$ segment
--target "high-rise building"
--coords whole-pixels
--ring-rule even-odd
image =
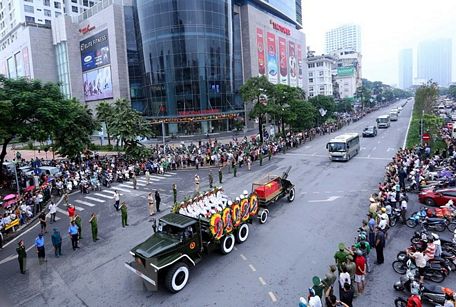
[[[328,55],[315,55],[311,52],[308,52],[307,62],[308,68],[308,72],[307,93],[309,98],[320,95],[329,96],[333,96],[333,71],[336,66],[336,58]]]
[[[431,79],[436,82],[441,86],[447,86],[452,80],[452,39],[438,39],[436,40],[430,40],[421,42],[418,46],[417,53],[417,77],[420,79],[429,80]]]
[[[278,10],[301,25],[302,25],[302,0],[260,0],[269,4],[274,8]]]
[[[361,30],[359,25],[351,24],[347,24],[330,30],[325,34],[325,53],[330,54],[340,49],[350,49],[357,52],[361,52]]]
[[[403,89],[407,89],[411,87],[413,83],[413,50],[410,48],[406,49],[402,49],[399,53],[399,88]]]
[[[351,49],[343,50],[345,49],[339,49],[338,51],[334,51],[331,55],[336,59],[336,68],[333,74],[334,76],[334,82],[337,86],[338,90],[337,97],[342,99],[347,98],[351,99],[354,98],[357,88],[362,85],[362,56],[360,52],[356,52]]]

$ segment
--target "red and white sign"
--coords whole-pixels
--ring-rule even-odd
[[[426,142],[430,141],[431,137],[429,133],[423,133],[422,138],[423,141]]]
[[[275,30],[282,32],[282,33],[287,35],[291,35],[291,30],[284,26],[280,25],[280,24],[275,22],[272,20],[270,20],[270,23]]]
[[[84,27],[79,29],[79,32],[84,35],[85,34],[86,34],[95,29],[95,26],[91,26],[89,23],[86,27],[85,25]]]
[[[257,28],[257,46],[258,66],[259,76],[264,76],[266,72],[265,58],[264,49],[264,39],[263,30],[259,28]]]

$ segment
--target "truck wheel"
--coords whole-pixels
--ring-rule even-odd
[[[168,271],[166,275],[165,282],[166,287],[170,292],[175,293],[176,293],[183,289],[186,285],[188,281],[189,277],[189,270],[188,265],[182,262],[177,262],[179,263],[174,264]]]
[[[290,190],[287,198],[289,202],[293,202],[293,201],[295,198],[295,188],[291,188]]]
[[[262,209],[259,214],[258,216],[259,218],[260,223],[262,224],[266,223],[266,222],[268,218],[268,210],[266,209]]]
[[[232,234],[228,234],[230,235],[226,235],[222,240],[221,245],[221,253],[224,255],[228,254],[234,249],[235,239],[234,235]]]
[[[249,226],[245,223],[240,226],[241,227],[237,230],[236,235],[236,242],[240,244],[246,241],[249,235]]]

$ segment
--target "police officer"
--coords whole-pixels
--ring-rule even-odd
[[[233,173],[234,177],[237,177],[237,162],[234,162],[233,165]]]
[[[98,239],[98,233],[97,218],[95,213],[92,213],[91,217],[89,221],[89,222],[91,225],[91,229],[93,242],[96,242]]]
[[[173,193],[173,198],[175,204],[177,201],[177,185],[174,183],[172,187]]]
[[[128,215],[127,210],[127,206],[125,202],[122,202],[121,207],[120,205],[121,215],[122,223],[122,227],[129,226],[127,221]]]
[[[68,232],[71,238],[73,251],[74,250],[75,250],[80,247],[78,247],[78,226],[76,225],[74,220],[72,220],[68,230]]]
[[[82,223],[81,218],[79,214],[76,214],[75,218],[75,222],[78,228],[78,234],[79,238],[78,238],[79,240],[82,239]]]
[[[219,184],[222,184],[222,180],[223,176],[222,168],[220,167],[218,172],[219,180]]]
[[[208,174],[209,180],[209,187],[212,188],[213,186],[213,179],[212,170],[209,170],[209,176]]]
[[[26,262],[27,254],[23,239],[18,242],[18,246],[16,249],[18,256],[18,260],[21,274],[25,274],[26,270]]]

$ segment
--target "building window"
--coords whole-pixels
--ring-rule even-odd
[[[24,2],[29,2],[33,3],[33,0],[24,0]]]
[[[77,0],[71,0],[72,3],[76,3],[77,5]]]
[[[323,85],[319,87],[320,91],[324,91],[325,89],[325,87]]]
[[[74,6],[72,6],[72,12],[78,13],[78,8]]]
[[[50,7],[50,0],[43,0],[43,5],[49,7]]]
[[[94,4],[94,2],[93,1],[89,1],[89,5],[91,8]]]
[[[319,76],[324,76],[324,71],[319,71]]]
[[[61,9],[61,3],[59,2],[54,2],[54,8],[59,9]]]
[[[47,25],[51,26],[51,20],[45,19],[45,25]]]
[[[320,77],[319,80],[320,83],[323,83],[324,81],[324,77]]]
[[[88,0],[83,0],[83,5],[85,6],[89,6]]]
[[[317,65],[315,66],[319,67],[322,67],[323,65],[323,63],[321,62],[316,63]]]
[[[310,63],[309,65],[308,63],[308,68],[314,68],[315,67],[315,63]]]
[[[34,13],[34,7],[29,5],[24,5],[24,11],[27,13]]]
[[[44,16],[51,17],[52,15],[51,16],[51,11],[46,9],[44,9]]]
[[[310,86],[309,89],[310,92],[313,92],[314,91],[314,87],[312,86]]]
[[[309,77],[313,77],[313,72],[309,72]]]
[[[25,18],[26,22],[33,23],[35,23],[35,18],[30,16],[25,16]]]
[[[313,83],[313,78],[309,78],[309,83]]]

